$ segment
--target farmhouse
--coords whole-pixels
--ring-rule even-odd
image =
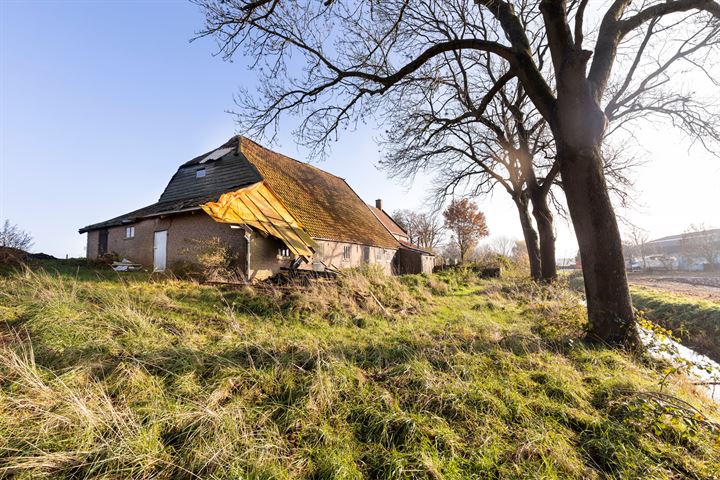
[[[156,203],[117,217],[81,228],[79,233],[87,233],[87,257],[94,260],[110,254],[161,272],[197,262],[205,243],[219,242],[227,248],[247,280],[268,278],[287,268],[323,270],[355,267],[365,264],[378,265],[388,273],[409,273],[432,272],[433,255],[409,243],[407,235],[382,209],[381,200],[373,207],[365,204],[343,179],[310,165],[269,150],[242,136],[236,136],[216,149],[194,158],[180,166]]]

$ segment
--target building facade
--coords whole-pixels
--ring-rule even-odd
[[[141,264],[148,270],[159,272],[178,269],[184,265],[198,263],[204,247],[215,242],[223,245],[236,261],[239,270],[248,281],[268,278],[287,268],[322,270],[352,268],[367,264],[378,266],[387,273],[428,273],[427,260],[407,260],[413,256],[433,258],[429,252],[408,249],[359,197],[344,180],[315,167],[266,149],[244,137],[236,136],[218,148],[181,165],[166,187],[157,203],[109,220],[81,228],[79,233],[87,233],[87,257],[96,260],[107,255]],[[208,215],[208,207],[229,192],[241,192],[259,184],[288,218],[274,218],[259,204],[249,205],[254,217],[246,222]],[[312,241],[307,242],[310,255],[300,256],[293,253],[293,246],[280,232],[293,230]],[[408,250],[400,256],[400,249]]]

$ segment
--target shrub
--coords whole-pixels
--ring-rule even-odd
[[[14,248],[8,247],[4,247],[0,246],[0,266],[13,267],[19,266],[24,264],[27,259],[27,253],[21,250]]]
[[[237,281],[242,279],[241,267],[238,263],[239,257],[227,244],[218,237],[210,237],[206,239],[185,239],[189,246],[180,250],[180,254],[188,258],[176,261],[172,266],[173,273],[182,277],[197,277],[207,281]]]

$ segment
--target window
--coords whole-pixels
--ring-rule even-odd
[[[281,258],[290,258],[291,256],[290,250],[287,248],[280,248],[278,252],[278,257]]]
[[[343,260],[350,260],[351,252],[351,246],[344,246],[343,249]]]
[[[206,176],[206,172],[205,168],[201,168],[201,169],[196,170],[196,178],[202,178]]]
[[[125,238],[134,238],[135,236],[135,227],[133,226],[127,226],[125,232]]]
[[[370,247],[368,246],[363,246],[363,252],[362,250],[363,256],[363,262],[366,263],[370,263]]]

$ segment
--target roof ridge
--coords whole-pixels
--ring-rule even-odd
[[[711,235],[716,233],[720,233],[720,228],[709,228],[711,229],[704,230],[697,232],[685,232],[678,234],[669,235],[650,240],[647,243],[670,240],[675,239],[682,239],[690,236]]]
[[[334,174],[309,163],[289,156],[279,152],[270,149],[253,140],[248,137],[239,134],[232,137],[243,141],[247,141],[262,149],[275,154],[286,158],[302,165],[316,170],[324,174],[326,174],[345,181],[345,178]]]

